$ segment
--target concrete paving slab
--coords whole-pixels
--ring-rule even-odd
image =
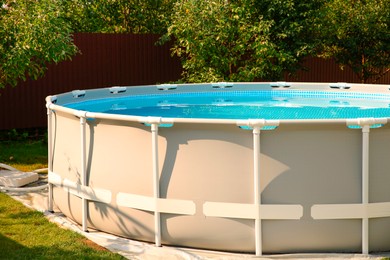
[[[0,170],[0,186],[11,187],[20,187],[29,184],[38,180],[40,176],[36,173],[32,172],[24,172],[16,170]]]

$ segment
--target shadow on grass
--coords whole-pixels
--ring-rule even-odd
[[[13,256],[12,255],[16,258],[20,250],[25,250],[25,248],[24,246],[5,236],[1,234],[0,235],[0,244],[1,252],[0,259],[11,259],[9,258]]]
[[[48,221],[43,214],[43,213],[26,208],[23,204],[0,192],[0,259],[124,259],[123,257],[95,244],[81,235],[69,230],[62,229],[55,224]]]
[[[87,249],[82,252],[74,250],[65,250],[56,245],[50,246],[36,246],[28,247],[21,244],[11,239],[0,233],[0,259],[5,259],[9,260],[14,259],[75,259],[124,259],[118,255],[117,256],[109,255],[105,255],[98,252],[95,253],[93,250]],[[28,236],[28,234],[25,235]]]

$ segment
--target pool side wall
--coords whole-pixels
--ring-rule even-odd
[[[349,129],[345,123],[311,124],[281,124],[277,129],[260,131],[260,169],[261,205],[289,205],[302,210],[300,219],[283,219],[282,215],[275,219],[262,219],[261,224],[262,249],[264,253],[314,252],[362,252],[362,218],[315,219],[314,205],[342,204],[362,204],[362,129]],[[230,124],[205,124],[175,123],[170,128],[158,127],[159,198],[183,202],[182,213],[161,213],[161,244],[207,249],[240,252],[255,252],[255,220],[226,216],[214,217],[205,205],[216,203],[232,203],[237,206],[254,204],[253,134],[251,130],[246,130]],[[146,208],[139,209],[123,206],[124,195],[131,194],[129,204],[137,204],[135,200],[144,201],[154,197],[152,138],[151,127],[142,123],[90,118],[86,122],[86,160],[87,186],[97,190],[105,190],[109,202],[88,201],[87,219],[88,227],[137,240],[155,242],[154,212]],[[54,202],[63,213],[77,222],[82,223],[82,203],[80,198],[66,188],[65,183],[83,184],[82,173],[80,130],[80,119],[72,114],[56,111],[51,126],[53,130],[53,172],[63,183],[54,188]],[[390,146],[390,129],[388,125],[370,130],[369,203],[390,202],[390,182],[388,150]],[[388,251],[390,247],[390,217],[377,217],[369,219],[369,251]]]

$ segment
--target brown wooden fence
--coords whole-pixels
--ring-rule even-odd
[[[74,41],[81,53],[73,57],[72,61],[63,62],[57,65],[51,65],[44,77],[36,81],[28,80],[13,88],[9,87],[0,90],[0,129],[46,127],[46,119],[45,96],[52,95],[78,89],[87,89],[121,85],[126,86],[162,83],[178,80],[182,70],[178,58],[171,58],[169,44],[158,46],[154,44],[159,39],[158,35],[101,34],[89,34],[79,33],[74,36]],[[304,62],[309,71],[299,72],[296,77],[286,77],[285,81],[318,82],[360,82],[350,69],[340,70],[333,61],[311,58]],[[376,83],[390,84],[390,74]]]
[[[339,82],[358,83],[362,83],[357,76],[349,67],[345,67],[343,70],[336,64],[334,60],[328,59],[327,60],[319,58],[308,58],[303,64],[307,69],[298,72],[296,76],[292,77],[285,77],[285,81],[306,82]],[[388,73],[379,79],[375,84],[390,84],[390,73]],[[371,81],[366,83],[372,83]]]
[[[45,96],[57,94],[78,89],[87,89],[123,85],[129,86],[134,85],[143,85],[161,83],[178,80],[181,73],[181,68],[179,60],[171,57],[168,44],[161,46],[155,44],[159,37],[158,35],[101,34],[89,34],[79,33],[74,36],[74,41],[81,53],[73,57],[72,61],[67,61],[50,66],[45,76],[37,81],[28,80],[13,88],[9,87],[0,90],[0,129],[27,128],[46,126],[46,119]]]

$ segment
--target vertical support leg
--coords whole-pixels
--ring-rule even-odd
[[[156,200],[160,197],[159,190],[159,172],[158,151],[158,124],[152,122],[151,127],[152,136],[152,140],[153,172],[153,173],[154,196]],[[157,246],[161,246],[161,229],[160,212],[156,209],[154,213],[155,229],[155,245]]]
[[[260,176],[260,161],[259,163],[260,157],[260,127],[256,126],[253,130],[253,139],[254,173],[254,203],[258,208],[258,213],[255,220],[255,240],[256,252],[256,256],[262,256],[262,229],[260,211],[261,199]]]
[[[81,131],[81,185],[86,187],[87,183],[86,162],[86,118],[84,117],[80,117]],[[86,232],[88,231],[87,226],[87,221],[88,203],[87,199],[83,198],[82,199],[82,229],[85,233]]]
[[[369,202],[369,139],[370,125],[362,125],[362,136],[363,134],[362,141],[362,203],[366,206]],[[369,254],[369,221],[366,215],[362,220],[362,254]]]
[[[48,169],[49,173],[53,171],[53,145],[52,143],[53,139],[52,132],[52,110],[49,108],[47,108],[48,131]],[[53,186],[54,185],[49,182],[48,187],[48,209],[47,209],[49,212],[53,212]]]

